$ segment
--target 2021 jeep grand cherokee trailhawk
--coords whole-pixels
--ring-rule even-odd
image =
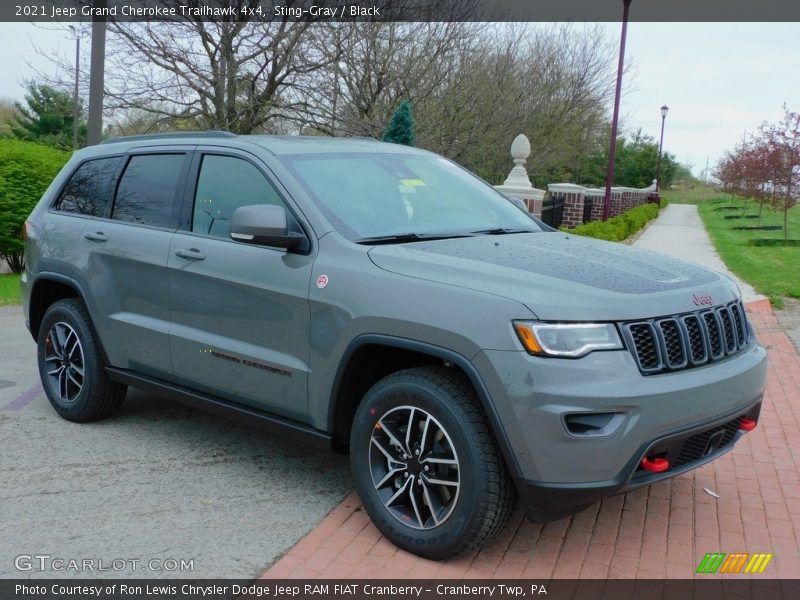
[[[348,451],[361,502],[381,532],[399,546],[426,557],[443,558],[481,546],[504,526],[519,494],[531,519],[545,521],[578,511],[602,497],[685,472],[726,452],[758,419],[766,368],[765,351],[757,344],[733,282],[713,272],[665,256],[550,230],[458,165],[425,151],[367,140],[188,134],[122,139],[77,152],[50,186],[27,222],[27,267],[22,279],[25,317],[36,342],[43,387],[55,410],[67,420],[88,421],[110,415],[121,405],[127,386],[146,387],[165,396]]]

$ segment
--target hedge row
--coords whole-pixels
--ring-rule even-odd
[[[14,272],[22,268],[23,243],[21,233],[24,221],[60,169],[70,157],[71,153],[34,143],[0,138],[0,259],[5,259]]]
[[[579,235],[610,241],[621,241],[626,239],[643,228],[647,223],[658,216],[660,208],[658,204],[649,203],[640,205],[606,221],[596,221],[584,224],[566,231]]]

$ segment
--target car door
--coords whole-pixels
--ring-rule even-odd
[[[169,376],[172,370],[169,349],[169,281],[167,262],[171,239],[177,225],[183,191],[190,162],[191,148],[172,147],[143,148],[126,154],[117,182],[111,210],[107,218],[94,219],[84,229],[85,244],[90,248],[87,268],[90,293],[97,307],[95,317],[110,364],[160,378]]]
[[[168,260],[170,270],[171,334],[171,355],[175,378],[178,383],[234,401],[300,420],[307,420],[308,340],[310,315],[308,293],[314,251],[301,253],[233,241],[229,234],[229,221],[236,207],[258,204],[277,204],[287,209],[290,219],[297,217],[259,160],[243,151],[198,150],[193,161],[181,227],[173,237]]]

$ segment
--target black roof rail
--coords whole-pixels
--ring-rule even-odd
[[[237,137],[236,134],[226,131],[199,131],[189,132],[184,131],[180,132],[160,133],[113,137],[102,141],[101,144],[109,144],[122,142],[143,141],[165,139],[198,138],[228,138]]]

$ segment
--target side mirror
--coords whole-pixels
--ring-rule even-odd
[[[244,206],[235,210],[230,221],[230,237],[234,240],[253,244],[287,249],[288,250],[297,249],[307,241],[303,233],[289,230],[287,212],[283,206],[265,204]]]

